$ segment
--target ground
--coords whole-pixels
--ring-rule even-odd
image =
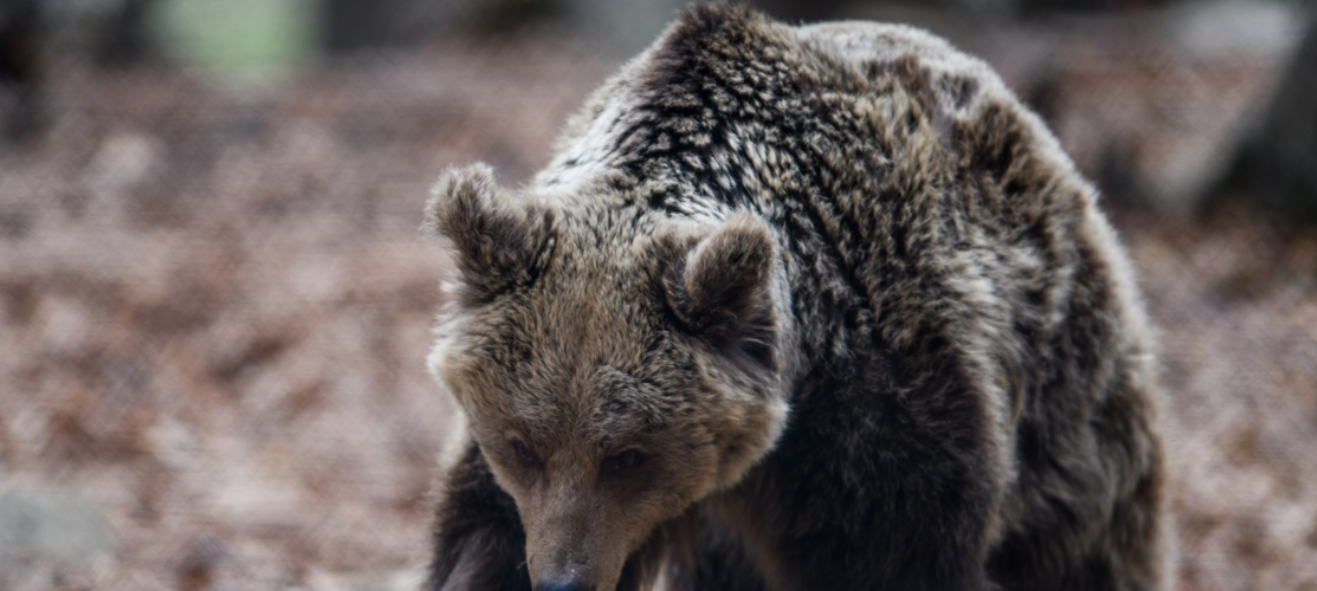
[[[496,48],[448,47],[313,68],[293,79],[218,86],[208,75],[155,69],[105,73],[62,62],[45,93],[45,131],[29,144],[0,144],[0,541],[32,538],[6,531],[5,506],[41,507],[95,533],[84,550],[0,550],[0,589],[415,589],[427,551],[431,484],[453,406],[423,370],[439,279],[449,264],[441,248],[416,232],[428,186],[444,167],[479,159],[493,164],[505,184],[516,185],[546,160],[551,139],[564,117],[619,63],[567,45],[511,42]],[[1131,251],[1163,349],[1183,590],[1317,589],[1317,266],[1317,237],[1285,232],[1251,212],[1192,219],[1173,202],[1152,210],[1111,194],[1115,221]],[[1024,94],[1042,87],[1053,100],[1044,110],[1083,169],[1121,189],[1182,194],[1176,172],[1198,168],[1223,131],[1222,113],[1238,114],[1269,71],[1264,63],[1105,63],[1079,47],[1038,81],[1008,52],[989,57]],[[1104,97],[1132,97],[1141,107],[1115,111]],[[1168,96],[1197,108],[1165,118]],[[1129,148],[1139,157],[1111,160]]]

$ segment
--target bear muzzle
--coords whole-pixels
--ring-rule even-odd
[[[534,586],[534,591],[595,591],[595,587],[583,581],[560,581],[544,582],[542,581]]]

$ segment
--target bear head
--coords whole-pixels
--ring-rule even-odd
[[[701,499],[738,482],[774,445],[786,421],[787,401],[783,366],[790,361],[781,344],[787,324],[783,266],[769,227],[749,213],[733,213],[720,220],[654,218],[641,207],[604,196],[556,198],[500,190],[486,166],[447,171],[436,186],[427,207],[426,228],[450,241],[460,274],[436,328],[436,343],[428,361],[431,371],[458,401],[474,439],[499,485],[515,500],[526,535],[527,566],[536,588],[613,589],[630,558]]]

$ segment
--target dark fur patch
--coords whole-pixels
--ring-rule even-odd
[[[457,464],[445,476],[447,492],[437,510],[436,521],[440,525],[433,534],[435,549],[426,586],[427,591],[456,591],[480,589],[496,589],[502,591],[531,591],[531,586],[526,572],[524,553],[525,538],[512,499],[496,484],[480,451],[473,443],[468,443]]]

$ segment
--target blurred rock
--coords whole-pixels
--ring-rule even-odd
[[[1216,59],[1236,57],[1241,53],[1271,55],[1282,54],[1292,49],[1302,32],[1303,18],[1297,3],[1274,0],[1212,0],[1204,2],[1186,2],[1165,11],[1160,19],[1169,45],[1185,55],[1201,59]]]
[[[309,588],[339,591],[410,591],[421,588],[425,581],[424,568],[417,567],[373,572],[331,573],[314,569],[308,576]]]
[[[0,483],[0,572],[21,570],[24,564],[39,561],[52,561],[75,565],[87,565],[99,558],[113,556],[115,549],[114,537],[105,518],[99,508],[73,490],[50,486],[24,486]]]
[[[1250,129],[1218,181],[1207,193],[1208,206],[1216,206],[1231,202],[1258,209],[1292,222],[1317,226],[1317,134],[1317,17],[1309,19],[1306,36],[1291,58],[1289,65],[1256,124]]]

